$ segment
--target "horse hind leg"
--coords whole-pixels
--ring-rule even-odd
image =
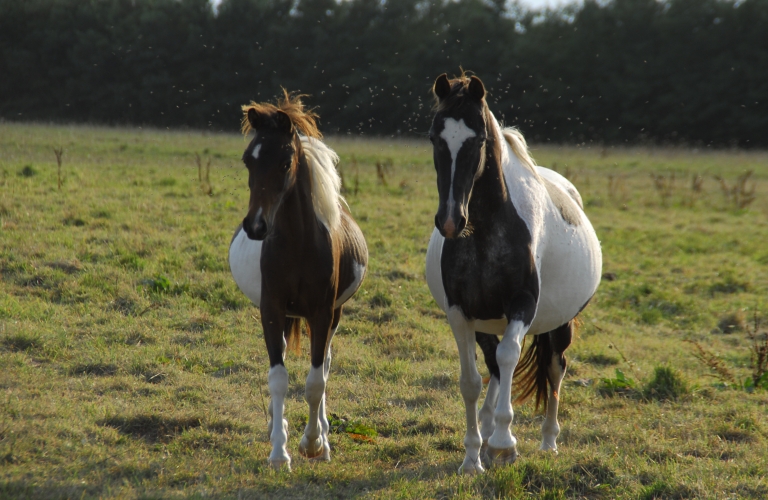
[[[324,451],[322,456],[317,458],[327,461],[330,461],[329,424],[326,411],[326,396],[324,391],[320,406],[319,413],[319,417],[321,428],[321,432],[324,443]],[[334,311],[334,316],[331,328],[330,336],[327,343],[327,352],[323,367],[324,369],[324,377],[327,384],[332,357],[332,352],[331,345],[332,339],[337,330],[341,315],[342,308],[340,307]]]
[[[488,440],[493,433],[495,427],[493,416],[498,400],[500,376],[499,367],[496,357],[496,349],[499,344],[499,340],[496,335],[479,332],[475,332],[476,340],[482,351],[486,365],[489,371],[490,377],[484,402],[479,412],[480,430],[482,441],[480,456],[486,466],[490,465],[487,453]]]
[[[557,417],[559,408],[559,397],[561,385],[566,371],[566,360],[564,352],[571,343],[573,327],[573,319],[560,327],[547,333],[548,338],[551,349],[551,355],[550,362],[547,368],[547,380],[549,384],[549,392],[545,412],[545,419],[542,425],[542,438],[540,450],[557,452],[556,440],[560,432],[560,428]]]

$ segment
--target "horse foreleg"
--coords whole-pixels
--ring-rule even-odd
[[[270,465],[277,469],[285,467],[289,470],[291,460],[286,448],[288,436],[288,422],[284,418],[285,399],[288,391],[288,373],[283,362],[284,347],[283,326],[285,320],[284,315],[262,308],[262,324],[270,362],[270,369],[268,377],[268,385],[270,393],[270,413],[271,419],[268,425],[272,450],[269,459]],[[282,425],[274,425],[275,421]]]
[[[311,341],[311,367],[306,381],[305,396],[309,409],[309,416],[305,431],[299,446],[299,452],[307,458],[330,461],[330,447],[327,437],[328,424],[324,404],[326,383],[330,364],[330,343],[333,332],[331,330],[333,316],[322,315],[309,321],[309,325],[312,336]]]
[[[487,453],[492,463],[499,465],[512,463],[517,459],[516,440],[511,431],[511,425],[514,415],[511,402],[512,378],[521,354],[521,342],[528,329],[523,322],[518,320],[514,320],[509,323],[502,339],[496,350],[496,358],[499,366],[500,376],[498,400],[494,416],[495,429],[488,441]]]
[[[500,376],[498,364],[496,360],[496,349],[499,343],[498,336],[480,332],[476,332],[476,338],[477,344],[481,347],[486,365],[489,371],[490,377],[484,402],[479,412],[480,428],[482,443],[480,455],[484,465],[488,466],[487,447],[487,441],[493,433],[495,427],[493,417],[494,411],[497,405],[499,386],[499,378]]]
[[[482,379],[477,369],[475,357],[475,341],[474,322],[468,321],[458,307],[453,307],[448,310],[447,316],[457,344],[461,364],[460,387],[466,410],[466,432],[464,441],[465,451],[465,457],[458,473],[472,474],[485,472],[479,456],[482,441],[478,426],[478,419],[477,404],[482,387]]]

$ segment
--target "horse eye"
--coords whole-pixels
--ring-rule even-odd
[[[281,165],[282,170],[285,171],[289,170],[290,166],[291,166],[291,162],[289,161],[290,162],[285,162],[285,163]]]

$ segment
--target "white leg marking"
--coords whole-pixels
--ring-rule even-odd
[[[486,451],[488,440],[493,433],[495,428],[494,418],[494,411],[497,405],[499,390],[499,381],[496,377],[491,376],[483,405],[480,409],[479,416],[481,426],[480,430],[482,439],[481,459]]]
[[[326,413],[325,402],[325,390],[329,373],[331,360],[330,342],[336,330],[330,332],[329,346],[323,365],[317,368],[311,367],[307,378],[305,390],[305,397],[309,407],[309,416],[307,425],[299,447],[300,453],[308,458],[317,460],[330,461],[330,447],[328,438],[329,426]]]
[[[513,463],[517,456],[515,438],[511,432],[511,425],[514,415],[511,403],[512,377],[521,353],[521,342],[527,330],[521,321],[513,320],[509,324],[496,351],[497,360],[500,371],[500,379],[498,401],[494,417],[495,428],[492,435],[488,440],[488,453],[493,462],[498,464]]]
[[[322,427],[319,416],[319,412],[324,396],[326,381],[324,371],[324,365],[319,367],[311,367],[306,381],[305,398],[309,407],[309,417],[299,448],[300,453],[310,458],[315,458],[323,454],[324,447],[324,442],[322,432]]]
[[[288,390],[288,372],[284,365],[276,365],[270,369],[268,377],[268,383],[271,399],[270,405],[272,416],[272,420],[269,426],[272,449],[269,459],[270,465],[277,469],[285,467],[290,471],[290,464],[291,460],[287,452],[286,446],[288,437],[288,422],[283,418],[285,398]],[[272,422],[282,423],[282,425],[273,425]]]
[[[320,405],[319,416],[324,445],[327,450],[327,457],[323,457],[330,461],[330,448],[328,436],[329,432],[329,422],[327,418],[326,407],[326,396],[324,392]],[[331,350],[329,345],[327,356],[323,368],[323,372],[326,383],[327,384],[331,362]]]
[[[557,454],[556,440],[560,432],[560,427],[557,418],[559,407],[559,397],[561,384],[565,374],[565,370],[561,367],[558,354],[553,354],[549,369],[550,390],[548,400],[547,410],[545,419],[542,425],[542,439],[541,450],[551,450]]]
[[[261,147],[262,147],[262,144],[260,143],[253,148],[252,155],[252,157],[257,160],[258,160]]]
[[[466,454],[458,473],[470,474],[483,473],[484,469],[481,463],[479,455],[482,441],[478,425],[477,405],[482,386],[482,379],[476,366],[475,334],[473,321],[466,320],[459,308],[454,306],[448,310],[447,316],[457,344],[461,363],[460,386],[465,405],[467,430],[465,436],[464,443]]]
[[[452,163],[451,166],[451,181],[447,203],[447,213],[450,218],[455,204],[453,193],[453,183],[456,166],[457,156],[466,139],[477,136],[477,133],[466,125],[463,119],[457,121],[452,118],[446,118],[444,122],[444,128],[440,134],[440,137],[445,140],[451,154]]]

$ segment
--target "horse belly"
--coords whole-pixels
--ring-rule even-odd
[[[229,262],[232,275],[239,289],[258,307],[260,306],[262,279],[260,265],[260,261],[262,245],[262,241],[250,240],[241,228],[233,238],[229,250]]]
[[[532,334],[548,332],[568,322],[578,314],[594,294],[600,281],[602,265],[602,257],[599,242],[591,225],[583,213],[580,226],[572,226],[565,224],[557,213],[547,221],[552,230],[540,260],[539,268],[540,282],[540,293],[536,315],[529,331]]]
[[[354,278],[344,291],[339,291],[334,307],[337,308],[346,303],[359,288],[366,274],[366,266],[352,259],[351,265]]]
[[[446,313],[448,308],[447,299],[442,279],[441,262],[442,250],[444,242],[444,237],[440,235],[439,231],[435,228],[431,236],[428,246],[426,260],[426,276],[429,289],[438,306]]]

